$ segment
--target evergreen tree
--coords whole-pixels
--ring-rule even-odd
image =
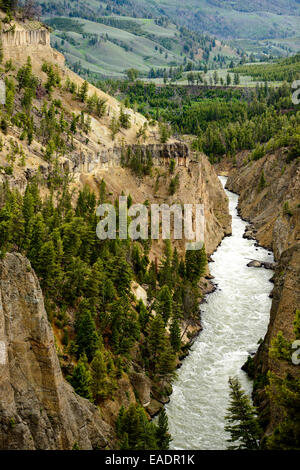
[[[262,434],[258,421],[255,408],[252,405],[248,396],[241,388],[241,386],[237,378],[229,378],[230,392],[230,396],[231,400],[227,415],[225,418],[229,424],[225,426],[226,432],[230,433],[231,437],[228,442],[236,444],[228,448],[234,450],[238,449],[259,450],[259,440]]]
[[[77,365],[75,366],[70,382],[77,394],[87,399],[91,400],[91,394],[90,387],[91,379],[90,374],[86,366],[86,359],[83,355],[79,360]]]
[[[107,369],[105,361],[103,352],[101,350],[97,350],[93,359],[90,366],[91,374],[91,391],[93,398],[97,401],[100,399],[106,398],[108,393]]]
[[[87,81],[84,81],[81,86],[78,93],[79,99],[83,102],[87,101],[85,100],[87,99],[89,86]]]
[[[164,349],[166,344],[165,328],[165,324],[163,319],[161,315],[157,314],[151,321],[149,325],[149,332],[147,340],[149,349],[154,362],[156,364],[158,356]]]
[[[279,425],[277,425],[272,435],[266,438],[263,447],[269,450],[300,450],[300,379],[289,374],[288,374],[283,378],[279,377],[274,374],[269,374],[270,384],[269,390],[270,396],[274,404],[278,406],[282,413],[282,419]]]
[[[176,357],[174,352],[170,345],[167,345],[164,349],[160,354],[157,369],[159,373],[162,377],[168,377],[175,376],[175,372],[174,371],[175,367],[175,363]]]
[[[85,353],[89,361],[91,361],[99,345],[99,338],[96,329],[95,323],[92,317],[92,313],[83,302],[78,313],[77,313],[75,325],[76,337],[77,353],[77,357],[79,357]]]
[[[142,331],[145,331],[147,325],[149,321],[150,316],[148,311],[143,301],[140,299],[137,305],[137,310],[139,314],[139,322]]]
[[[238,73],[235,73],[234,76],[234,83],[235,85],[239,85],[240,83],[240,78]]]
[[[173,302],[171,293],[169,288],[167,285],[163,286],[159,292],[158,296],[158,300],[156,303],[155,308],[157,312],[161,314],[164,320],[165,324],[167,324],[169,319],[172,315],[173,307]]]
[[[204,245],[200,250],[188,250],[186,254],[186,275],[187,279],[193,283],[197,284],[202,276],[205,274],[207,262],[207,258],[205,249]]]
[[[181,332],[178,320],[175,318],[173,318],[170,329],[170,342],[174,352],[176,352],[180,351],[181,345]]]
[[[163,408],[160,413],[158,419],[158,424],[156,433],[156,437],[159,451],[160,450],[168,450],[171,440],[172,440],[170,434],[169,435],[168,418],[165,409]]]
[[[42,245],[41,250],[38,257],[38,262],[36,268],[37,273],[42,277],[42,286],[48,291],[55,291],[56,287],[59,287],[62,281],[62,273],[59,265],[56,260],[56,254],[54,244],[52,240],[50,240]]]

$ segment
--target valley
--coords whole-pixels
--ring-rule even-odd
[[[28,0],[25,5],[9,0],[0,0],[0,69],[3,99],[0,109],[0,450],[138,450],[233,449],[294,450],[299,448],[299,366],[295,362],[295,345],[300,339],[300,261],[300,109],[291,85],[300,78],[299,57],[297,53],[298,2],[255,2],[246,7],[241,2],[191,1],[188,9],[172,0],[158,2],[112,1],[73,2],[45,1],[39,6]],[[178,221],[174,215],[188,206],[201,207],[203,243],[194,250],[187,249],[188,229],[181,238],[170,233]],[[159,228],[165,229],[165,210],[170,207],[168,236],[149,239],[149,228],[155,225],[150,210],[158,205],[163,215]],[[107,217],[107,238],[99,237],[100,217]],[[119,228],[110,238],[111,223],[118,228],[122,218],[126,225],[126,237]],[[127,236],[130,223],[141,236],[136,239]],[[237,46],[238,41],[254,41],[252,50]],[[260,51],[261,41],[270,41],[269,47]],[[119,199],[126,196],[125,216]],[[190,225],[199,231],[194,214]],[[285,47],[283,43],[290,40],[294,47]],[[273,41],[279,41],[273,57]]]

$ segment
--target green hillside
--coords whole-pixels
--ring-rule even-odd
[[[135,68],[144,76],[148,76],[154,69],[162,78],[164,70],[173,67],[180,67],[184,70],[190,67],[197,68],[202,67],[206,64],[218,66],[226,66],[235,58],[239,63],[241,56],[234,49],[221,42],[195,32],[190,32],[184,28],[179,29],[175,24],[166,19],[162,21],[152,19],[121,17],[100,17],[93,21],[77,17],[63,17],[45,18],[45,22],[53,28],[52,45],[65,55],[70,66],[78,72],[83,70],[106,77],[118,77],[123,76],[127,69]]]
[[[94,15],[101,16],[114,14],[115,15],[155,18],[167,16],[178,24],[200,32],[204,32],[228,39],[240,38],[261,40],[296,36],[300,29],[300,0],[255,0],[249,3],[242,0],[143,0],[108,0],[102,1],[92,0],[86,4],[80,0],[76,2],[57,0],[41,1],[45,12],[52,15],[66,15],[90,17]]]
[[[285,81],[292,82],[295,80],[300,79],[300,54],[295,55],[295,56],[284,59],[279,60],[274,63],[270,64],[253,64],[241,66],[234,69],[233,71],[243,75],[250,76],[255,80],[278,81]]]

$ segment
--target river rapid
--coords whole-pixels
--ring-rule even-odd
[[[173,386],[173,392],[170,402],[166,407],[172,438],[171,449],[182,450],[222,450],[227,448],[228,435],[224,430],[226,412],[229,402],[229,391],[228,380],[230,376],[238,376],[244,389],[250,394],[252,390],[252,383],[241,369],[248,356],[257,350],[259,340],[264,337],[268,326],[271,304],[270,294],[272,287],[270,280],[273,274],[270,270],[246,267],[250,259],[273,262],[273,255],[264,249],[256,246],[254,241],[243,238],[246,224],[239,216],[237,210],[238,196],[226,190],[229,200],[230,212],[232,216],[232,237],[226,237],[212,257],[213,261],[210,265],[210,270],[218,289],[207,297],[207,302],[201,305],[201,314],[203,330],[191,348],[190,354],[184,361]],[[220,177],[221,182],[225,187],[226,177]]]

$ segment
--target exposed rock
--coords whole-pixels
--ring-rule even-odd
[[[256,239],[255,234],[256,234],[256,230],[251,225],[247,225],[244,232],[243,237],[245,239],[254,240]]]
[[[19,254],[7,254],[0,264],[0,449],[71,449],[76,442],[81,449],[105,448],[111,444],[113,437],[112,428],[103,421],[97,407],[75,394],[74,390],[63,378],[56,352],[54,336],[45,311],[42,293],[36,276],[32,269],[28,260]]]
[[[244,220],[251,220],[251,226],[247,228],[247,237],[253,236],[258,240],[259,244],[274,252],[275,259],[279,259],[283,252],[294,244],[300,241],[300,160],[296,159],[287,166],[286,161],[286,153],[282,150],[278,150],[273,154],[269,154],[257,161],[252,161],[244,166],[243,162],[246,156],[245,151],[237,156],[237,167],[232,170],[227,182],[227,188],[240,195],[239,202],[239,211]],[[259,182],[263,170],[266,181],[264,189],[259,190]]]
[[[154,399],[151,399],[151,401],[149,405],[146,407],[147,411],[151,417],[155,417],[161,410],[163,408],[163,404]]]
[[[293,329],[293,325],[296,309],[300,307],[300,244],[298,243],[286,251],[282,254],[275,273],[274,280],[273,298],[269,325],[267,334],[255,357],[255,376],[258,380],[270,370],[278,375],[282,378],[288,372],[300,379],[300,370],[299,366],[294,366],[285,361],[278,360],[269,356],[269,351],[272,341],[277,335],[279,331],[282,331],[287,339],[291,341],[295,340]],[[265,391],[259,389],[256,395],[256,403],[259,405],[261,414],[267,419],[268,423],[267,434],[273,430],[280,420],[281,416],[278,409],[278,406],[269,401]]]
[[[142,286],[135,282],[133,282],[132,285],[132,291],[138,301],[141,300],[143,301],[144,305],[148,306],[147,305],[147,293],[145,289]]]
[[[261,262],[254,260],[250,262],[246,265],[249,267],[252,267],[259,268],[263,267],[263,264]]]
[[[271,270],[274,270],[276,266],[276,264],[274,263],[265,262],[263,261],[253,260],[247,264],[248,267],[263,268]]]
[[[152,384],[150,379],[144,374],[135,372],[131,372],[133,373],[130,373],[130,380],[133,387],[137,393],[140,401],[143,406],[148,406],[150,402],[151,398],[150,397],[151,388]]]

